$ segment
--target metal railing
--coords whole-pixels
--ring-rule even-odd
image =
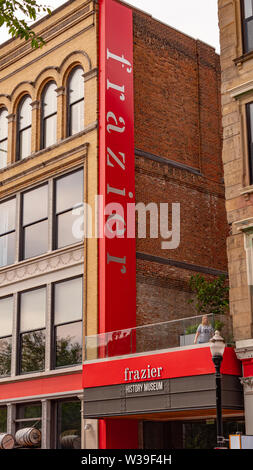
[[[194,346],[194,341],[197,329],[202,320],[203,315],[180,319],[146,325],[88,336],[85,339],[85,360],[98,360],[118,356],[141,353],[192,345]],[[213,330],[219,330],[227,345],[233,344],[232,321],[230,315],[207,314],[208,321]]]

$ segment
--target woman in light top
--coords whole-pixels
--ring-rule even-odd
[[[208,318],[205,314],[202,318],[202,323],[199,325],[195,336],[194,343],[195,345],[198,341],[199,345],[201,343],[205,343],[209,342],[209,341],[214,334],[214,330],[210,324],[209,323]]]

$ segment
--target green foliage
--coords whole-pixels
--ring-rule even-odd
[[[214,324],[214,328],[215,332],[217,329],[220,333],[221,332],[224,325],[224,323],[218,320],[215,320]]]
[[[229,306],[229,288],[227,284],[227,280],[225,275],[222,275],[216,278],[212,281],[210,280],[206,280],[202,275],[196,274],[198,275],[191,276],[190,283],[190,287],[192,291],[195,295],[195,298],[190,299],[189,303],[195,302],[195,308],[198,314],[226,314],[228,310]]]
[[[185,330],[185,334],[187,335],[188,334],[192,334],[196,333],[198,326],[198,324],[194,324],[196,325],[192,325],[188,326]]]
[[[51,10],[44,5],[38,4],[36,0],[0,0],[0,27],[5,24],[8,30],[9,34],[13,37],[17,38],[24,39],[31,42],[32,48],[37,48],[42,47],[45,43],[42,37],[38,36],[29,26],[27,22],[29,20],[36,21],[38,14],[45,12],[51,15]],[[19,19],[21,13],[26,19]]]

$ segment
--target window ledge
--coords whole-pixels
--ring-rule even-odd
[[[47,371],[30,373],[15,376],[11,376],[2,378],[0,378],[0,385],[6,383],[12,383],[22,381],[32,380],[40,378],[47,378],[53,376],[57,376],[68,375],[73,373],[77,373],[82,371],[82,364],[79,364],[81,365],[70,367],[72,366],[69,366],[65,368],[56,369]]]
[[[251,186],[246,186],[241,189],[240,192],[241,195],[244,195],[253,193],[253,185],[249,185]]]
[[[65,138],[56,142],[55,144],[43,149],[41,149],[33,153],[24,159],[9,163],[6,167],[0,169],[0,175],[7,171],[11,168],[16,168],[14,167],[19,166],[26,162],[35,158],[39,156],[61,147],[62,146],[68,142],[79,138],[94,130],[98,128],[98,123],[97,121],[87,126],[86,126],[84,130],[71,136]],[[7,182],[5,181],[1,182],[0,181],[0,185],[2,185]],[[87,147],[87,143],[83,144]]]
[[[82,241],[71,245],[69,245],[65,247],[50,251],[36,257],[30,258],[23,260],[17,262],[13,264],[1,267],[0,269],[0,273],[10,271],[16,268],[22,267],[28,265],[39,262],[40,261],[47,260],[52,257],[66,253],[72,252],[73,251],[84,246],[84,241]]]
[[[253,51],[249,51],[251,52],[245,53],[241,56],[237,58],[233,59],[233,61],[235,64],[235,65],[239,67],[242,66],[243,63],[249,60],[253,59]]]

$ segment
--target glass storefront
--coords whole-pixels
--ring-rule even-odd
[[[76,399],[70,399],[68,400],[61,400],[53,402],[52,430],[51,428],[52,444],[52,448],[65,449],[81,449],[81,405],[80,400]]]
[[[149,421],[143,422],[143,449],[213,449],[216,445],[216,423],[215,419],[206,419],[208,420],[184,421],[173,421],[159,422]],[[243,419],[238,420],[232,419],[224,419],[223,423],[224,437],[228,439],[230,434],[234,434],[238,432],[245,434],[245,427]]]
[[[5,406],[1,406],[0,409],[0,433],[4,433],[7,432],[7,407]]]

